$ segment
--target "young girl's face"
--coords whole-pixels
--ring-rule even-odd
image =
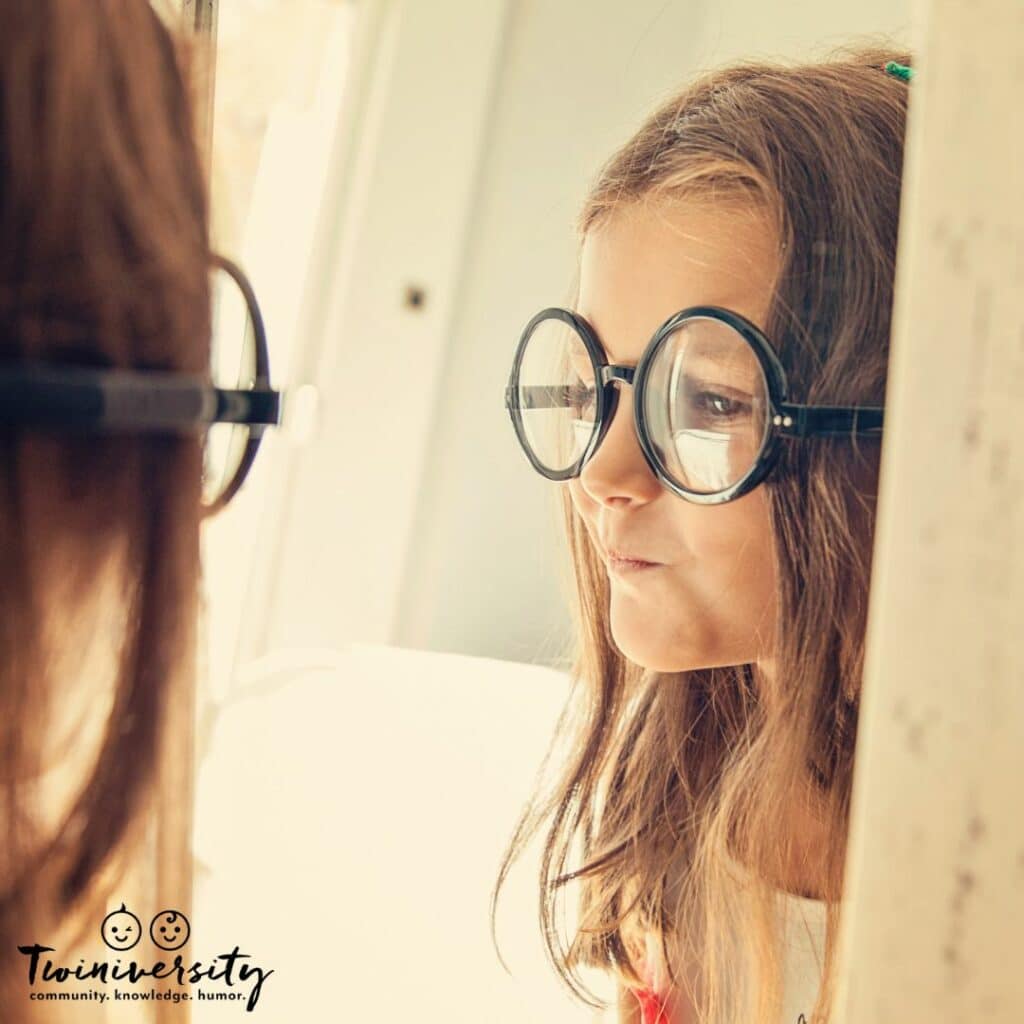
[[[573,502],[606,568],[609,580],[611,628],[616,645],[629,660],[654,670],[673,671],[748,663],[769,671],[775,583],[769,520],[763,485],[730,502],[709,506],[688,502],[664,488],[645,461],[634,428],[632,386],[621,384],[617,411],[603,441],[578,478],[568,482]],[[702,304],[722,305],[745,316],[764,330],[778,264],[778,243],[769,221],[755,211],[679,200],[624,206],[586,234],[582,251],[579,311],[594,328],[610,362],[635,366],[658,326],[681,308]],[[609,560],[609,548],[659,565],[634,571],[616,569]]]

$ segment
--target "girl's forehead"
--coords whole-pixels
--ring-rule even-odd
[[[694,200],[632,203],[615,210],[587,231],[582,244],[578,311],[592,324],[610,353],[627,362],[637,359],[656,328],[679,309],[695,305],[718,305],[734,310],[764,328],[779,268],[778,241],[770,219],[756,208]]]

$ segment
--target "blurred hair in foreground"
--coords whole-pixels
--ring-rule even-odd
[[[143,835],[162,763],[170,759],[164,725],[172,708],[190,708],[197,608],[202,454],[200,437],[78,436],[5,427],[0,438],[0,766],[3,778],[0,871],[0,998],[5,1021],[31,1020],[18,944],[52,937],[61,923],[97,910],[134,840]],[[0,359],[208,373],[210,337],[206,177],[196,142],[187,48],[146,0],[0,0]],[[187,736],[170,738],[190,758]]]

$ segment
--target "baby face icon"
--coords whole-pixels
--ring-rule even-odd
[[[101,925],[101,936],[108,947],[117,951],[124,951],[136,946],[141,936],[141,924],[138,918],[122,903],[119,909],[108,914]]]
[[[188,940],[190,933],[190,926],[186,917],[178,911],[172,910],[166,910],[157,914],[153,919],[150,926],[150,936],[155,945],[164,950],[174,950],[183,946]]]

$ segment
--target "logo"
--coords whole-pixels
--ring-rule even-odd
[[[134,914],[127,910],[123,902],[120,909],[107,915],[101,927],[101,936],[108,947],[118,951],[125,951],[135,946],[141,937],[141,925],[138,919]]]
[[[39,943],[18,946],[18,951],[25,956],[30,999],[34,1001],[79,1001],[116,1002],[167,1001],[173,1002],[198,1001],[244,1002],[246,1011],[252,1012],[258,1003],[264,982],[274,971],[252,963],[252,957],[239,947],[205,960],[177,952],[190,941],[191,927],[186,915],[175,909],[164,909],[152,917],[148,931],[154,952],[141,947],[127,963],[120,958],[89,963],[81,956],[75,966],[66,966],[47,954],[57,954],[56,948]],[[117,954],[136,949],[143,935],[140,919],[122,902],[119,908],[105,915],[99,930],[103,943]],[[147,982],[161,982],[161,986],[144,988]],[[161,956],[161,951],[175,953],[173,959]],[[35,986],[40,983],[47,986],[45,991]]]
[[[170,951],[178,949],[187,942],[190,934],[190,926],[186,917],[178,911],[170,910],[165,910],[156,915],[153,919],[150,926],[150,935],[154,944],[163,950]]]

